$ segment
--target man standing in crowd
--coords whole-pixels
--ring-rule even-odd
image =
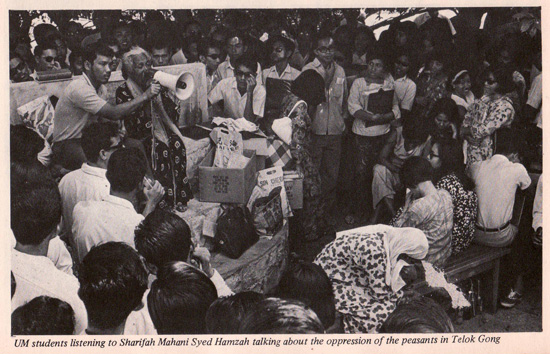
[[[160,67],[169,65],[170,58],[171,52],[171,46],[167,39],[163,35],[159,35],[153,39],[150,45],[149,49],[151,53],[152,59],[152,66],[156,67]]]
[[[222,79],[235,76],[234,71],[236,67],[236,61],[240,58],[244,56],[250,56],[247,52],[248,48],[244,34],[240,32],[232,32],[227,38],[225,43],[226,45],[226,50],[228,55],[225,61],[220,64],[217,69],[219,74]],[[262,77],[261,73],[262,73],[261,67],[258,63],[256,73],[256,81],[261,82]]]
[[[330,33],[322,31],[316,39],[314,52],[316,57],[314,61],[304,66],[302,72],[311,69],[317,71],[325,80],[326,101],[317,106],[316,114],[313,118],[312,128],[313,136],[312,143],[313,159],[320,172],[322,180],[322,189],[327,201],[328,211],[334,206],[336,182],[338,177],[342,147],[342,135],[345,130],[345,119],[347,115],[345,104],[347,102],[348,88],[344,69],[334,61],[335,43]]]
[[[222,58],[221,57],[221,50],[219,47],[217,42],[213,40],[204,40],[200,42],[198,49],[199,58],[200,62],[204,64],[206,68],[207,92],[208,94],[213,89],[222,78],[217,70]]]
[[[87,160],[81,145],[81,139],[82,131],[87,124],[97,120],[97,115],[116,122],[125,116],[133,112],[160,92],[160,84],[152,83],[144,93],[133,100],[123,104],[113,105],[107,102],[107,90],[104,85],[109,81],[111,70],[110,65],[114,54],[111,49],[101,44],[97,44],[86,51],[84,59],[84,71],[83,75],[75,79],[66,87],[57,104],[54,116],[53,147],[54,161],[66,169],[71,170],[78,169]]]

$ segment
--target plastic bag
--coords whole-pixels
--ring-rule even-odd
[[[238,167],[242,164],[243,148],[243,143],[241,134],[237,131],[220,128],[215,128],[212,133],[213,139],[216,144],[216,151],[213,166],[223,168],[234,167]]]

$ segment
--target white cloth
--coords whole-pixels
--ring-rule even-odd
[[[215,117],[212,121],[213,124],[218,125],[225,125],[229,129],[235,130],[235,131],[239,132],[243,131],[254,132],[258,131],[258,126],[255,124],[249,121],[244,118],[240,118],[236,119],[231,118]]]
[[[541,174],[538,181],[534,200],[533,209],[533,221],[532,226],[535,231],[539,228],[543,226],[542,221],[542,189],[542,185],[543,175]]]
[[[70,275],[73,275],[73,261],[71,256],[64,242],[57,236],[50,240],[48,248],[47,258],[49,258],[54,264],[57,269],[61,271]],[[15,248],[16,244],[16,239],[12,232],[10,232],[10,240],[11,248]]]
[[[23,253],[12,248],[11,255],[11,270],[14,276],[16,283],[16,290],[11,302],[12,311],[38,296],[48,296],[60,299],[70,304],[75,314],[75,333],[81,333],[87,326],[87,314],[83,303],[78,296],[79,283],[76,277],[65,273],[57,269],[49,258],[42,256],[36,256]]]
[[[536,116],[535,121],[537,127],[542,128],[542,106],[541,108],[542,102],[542,72],[533,79],[528,95],[528,98],[526,103],[530,106],[535,109],[540,109]]]
[[[265,86],[267,78],[281,79],[282,80],[293,81],[299,76],[301,72],[288,64],[280,76],[276,70],[276,66],[274,65],[262,71],[262,81]]]
[[[394,80],[395,86],[395,94],[396,94],[400,109],[411,111],[414,101],[416,94],[417,87],[415,83],[411,79],[406,76]]]
[[[61,235],[70,242],[74,248],[74,244],[72,236],[73,210],[78,202],[92,200],[100,200],[109,195],[110,188],[110,184],[106,177],[106,169],[90,166],[85,162],[80,169],[70,172],[62,178],[59,184],[59,190],[61,195],[63,206],[63,216],[61,230]]]
[[[210,92],[208,95],[208,99],[212,105],[223,100],[224,114],[227,118],[240,118],[244,117],[245,108],[248,92],[241,96],[241,95],[237,87],[236,77],[230,77],[220,81]],[[256,116],[263,117],[265,108],[266,92],[265,88],[259,81],[255,87],[253,93],[253,100],[252,104],[253,108],[253,112]]]
[[[130,201],[114,196],[110,195],[99,201],[87,201],[79,202],[75,207],[73,213],[73,226],[72,230],[78,256],[78,262],[80,263],[91,248],[96,245],[110,241],[125,242],[135,249],[134,236],[134,231],[137,225],[144,219],[143,215],[137,213]]]
[[[148,288],[144,293],[142,300],[143,307],[138,310],[135,310],[131,312],[126,321],[124,331],[124,335],[156,335],[157,333],[149,313],[147,305],[147,295],[150,293]]]
[[[451,99],[459,106],[461,106],[468,110],[470,106],[474,103],[475,99],[475,98],[474,94],[470,91],[468,91],[466,95],[465,99],[457,95],[453,94],[451,95]]]
[[[179,51],[174,54],[171,58],[169,62],[169,65],[176,65],[183,64],[187,64],[188,61],[184,54],[182,50],[180,49]]]
[[[512,163],[504,155],[496,154],[487,160],[473,164],[471,168],[471,174],[476,186],[476,193],[478,197],[478,211],[477,224],[483,228],[494,229],[499,228],[512,219],[513,207],[515,200],[515,195],[517,188],[525,189],[530,186],[531,180],[524,166],[518,163]]]

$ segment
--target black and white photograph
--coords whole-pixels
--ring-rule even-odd
[[[293,350],[375,350],[418,349],[421,344],[467,345],[462,354],[486,346],[507,353],[506,334],[543,332],[542,101],[542,7],[517,6],[455,7],[401,7],[291,8],[189,9],[184,2],[180,8],[120,9],[41,10],[9,8],[9,149],[10,223],[8,256],[11,274],[11,330],[4,345],[12,351],[70,349],[94,352],[114,346],[139,349],[187,346],[217,352],[229,346],[256,349],[289,346]]]

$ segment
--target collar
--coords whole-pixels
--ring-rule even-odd
[[[100,91],[102,86],[103,86],[101,83],[99,87],[96,91],[95,88],[91,82],[89,78],[85,72],[84,73],[83,71],[82,76],[89,85],[93,88],[94,88],[95,91],[98,92]]]
[[[394,83],[395,82],[407,81],[408,77],[407,75],[406,75],[402,77],[397,79],[394,79]]]
[[[133,204],[129,201],[125,199],[111,195],[109,195],[105,197],[104,196],[103,201],[120,206],[133,211],[137,213],[134,208]]]
[[[25,253],[19,251],[14,248],[12,248],[12,257],[21,259],[26,263],[40,263],[43,267],[47,267],[55,264],[49,258],[44,256],[32,255]]]
[[[291,68],[290,64],[287,63],[287,65],[283,71],[283,72],[280,76],[284,75],[285,73],[289,73],[291,72]],[[274,65],[269,68],[269,72],[277,72],[278,75],[278,73],[276,69],[276,65]]]
[[[312,65],[316,67],[323,67],[323,70],[324,68],[318,59],[319,58],[315,58],[312,62]]]
[[[106,179],[106,169],[101,168],[92,166],[86,163],[83,163],[81,167],[82,172],[91,175]]]

